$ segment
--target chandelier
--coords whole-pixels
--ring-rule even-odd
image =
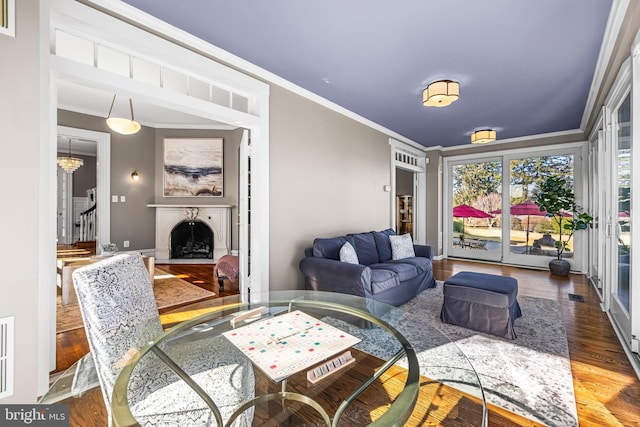
[[[68,156],[64,156],[57,157],[57,162],[60,167],[66,172],[70,174],[74,172],[83,165],[83,160],[75,157],[71,157],[71,138],[69,138],[69,143]]]

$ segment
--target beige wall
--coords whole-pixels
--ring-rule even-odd
[[[330,237],[351,232],[368,231],[388,228],[390,223],[390,193],[383,191],[383,186],[390,183],[390,144],[387,136],[279,87],[271,85],[270,105],[270,286],[272,290],[304,288],[303,277],[297,266],[304,255],[304,248],[312,245],[314,237]]]
[[[4,209],[0,209],[3,243],[0,247],[0,258],[3,268],[0,283],[0,318],[15,316],[15,392],[13,396],[0,400],[2,404],[36,402],[38,341],[47,339],[38,336],[37,325],[39,314],[38,271],[36,267],[39,236],[39,210],[47,203],[39,198],[41,172],[39,165],[40,158],[41,118],[39,39],[38,0],[16,0],[16,38],[0,35],[0,50],[4,62],[0,69],[0,126],[5,153],[0,170],[0,180],[2,184],[2,197]],[[14,159],[28,159],[28,165]],[[14,208],[6,209],[9,204]]]

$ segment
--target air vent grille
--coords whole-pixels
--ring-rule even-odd
[[[4,318],[0,319],[0,399],[13,395],[14,391],[14,383],[13,379],[14,373],[14,316]]]

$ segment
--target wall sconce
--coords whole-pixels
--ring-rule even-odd
[[[131,177],[132,181],[136,182],[139,181],[140,177],[136,170],[135,171],[131,173]]]

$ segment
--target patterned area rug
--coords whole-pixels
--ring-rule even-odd
[[[174,276],[156,267],[154,277],[154,294],[159,309],[201,300],[209,297],[216,296],[214,292],[208,291]],[[59,333],[83,327],[82,319],[78,304],[74,303],[65,305],[61,305],[61,296],[57,295],[56,332]]]
[[[577,426],[577,412],[565,329],[558,303],[552,300],[523,296],[517,297],[524,315],[515,322],[517,339],[509,340],[442,323],[438,317],[443,301],[441,281],[436,288],[426,290],[404,305],[393,315],[380,316],[401,332],[409,341],[417,353],[421,368],[421,374],[432,379],[451,378],[452,372],[459,372],[460,378],[446,383],[451,386],[466,391],[464,384],[469,380],[469,372],[451,367],[468,366],[456,349],[461,349],[478,374],[488,402],[549,426]],[[375,348],[357,345],[362,350],[372,354],[387,358],[397,350],[393,345],[385,345],[385,341],[390,341],[387,334],[378,329],[364,330],[339,320],[331,319],[332,324],[356,336],[380,334],[379,339],[374,339]],[[435,337],[430,332],[432,326],[448,336],[451,342]]]

